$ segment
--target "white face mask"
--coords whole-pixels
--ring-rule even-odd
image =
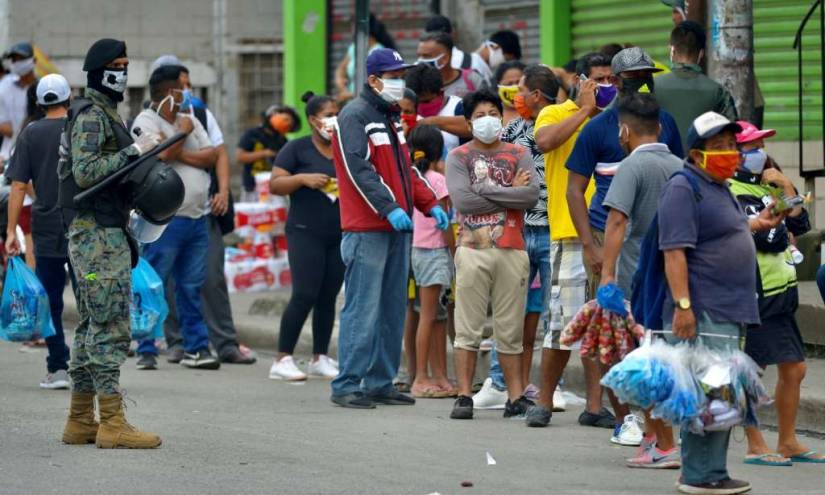
[[[174,99],[174,95],[168,95],[159,102],[156,111],[159,115],[165,104],[167,104],[167,100],[169,100],[170,112],[175,113],[175,108],[177,104]]]
[[[488,44],[489,56],[489,65],[492,70],[494,70],[500,65],[505,62],[505,58],[501,47],[493,47]]]
[[[438,56],[430,59],[420,58],[416,61],[416,64],[427,64],[432,66],[440,70],[446,65],[446,62],[440,64],[439,61],[444,57],[444,53]]]
[[[472,133],[474,137],[483,143],[490,144],[498,140],[502,129],[502,122],[500,118],[492,116],[483,116],[472,121]]]
[[[377,93],[387,102],[391,104],[395,104],[403,98],[405,87],[405,81],[402,79],[381,79],[383,85],[383,89]]]
[[[30,58],[19,60],[10,64],[10,71],[18,76],[22,76],[27,74],[33,71],[35,66],[35,62],[33,57]]]
[[[118,93],[122,93],[126,90],[127,84],[127,74],[126,70],[111,70],[107,69],[103,71],[102,86],[106,87]]]
[[[743,167],[750,172],[757,175],[762,174],[768,157],[763,148],[759,148],[742,153],[744,159],[743,163]]]
[[[319,134],[324,140],[329,141],[331,140],[331,136],[330,131],[333,131],[337,125],[337,118],[338,117],[334,116],[329,117],[321,118],[321,126],[317,128]]]

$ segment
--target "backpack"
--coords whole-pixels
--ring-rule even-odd
[[[460,69],[470,69],[472,66],[472,54],[468,52],[464,51],[462,51],[463,55],[462,63],[459,65],[461,65]]]
[[[638,266],[632,280],[631,303],[631,309],[634,319],[648,329],[660,330],[664,328],[662,315],[668,289],[668,285],[665,273],[664,256],[659,247],[659,225],[657,212],[642,242]],[[684,176],[690,184],[697,202],[701,200],[701,195],[697,179],[691,171],[683,170],[675,173],[669,178],[672,179],[678,175]]]

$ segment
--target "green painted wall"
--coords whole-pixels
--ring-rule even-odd
[[[327,0],[284,0],[283,5],[283,43],[284,47],[283,66],[284,103],[294,107],[303,118],[305,104],[300,100],[304,92],[311,90],[317,94],[326,93],[327,25]],[[299,134],[308,134],[310,128],[305,122]]]
[[[564,65],[571,57],[571,24],[570,20],[571,6],[571,0],[540,0],[539,9],[540,23],[541,27],[540,32],[541,62],[554,67]]]

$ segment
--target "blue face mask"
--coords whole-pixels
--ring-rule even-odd
[[[742,153],[743,159],[743,168],[754,174],[759,175],[763,173],[767,159],[767,155],[763,148],[759,148]]]
[[[183,93],[183,98],[180,105],[180,111],[189,111],[192,104],[192,95],[190,89],[184,89],[182,93]]]

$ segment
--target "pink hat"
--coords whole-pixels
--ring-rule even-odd
[[[749,122],[741,120],[737,122],[741,127],[742,131],[736,134],[736,140],[738,144],[742,144],[774,136],[777,132],[772,129],[759,130],[756,126]]]

